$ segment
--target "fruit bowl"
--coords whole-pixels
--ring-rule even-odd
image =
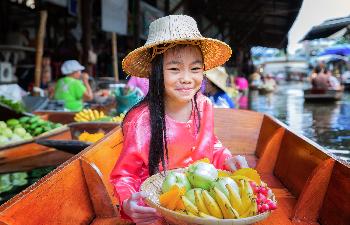
[[[151,207],[155,208],[164,218],[167,222],[171,224],[182,225],[210,225],[214,224],[219,225],[238,225],[251,224],[265,219],[269,216],[271,212],[269,211],[253,216],[244,218],[234,219],[218,219],[204,218],[183,214],[166,208],[161,206],[159,201],[159,197],[162,192],[162,184],[166,176],[170,172],[183,172],[187,169],[183,168],[178,169],[169,170],[164,173],[159,173],[152,176],[145,180],[141,186],[141,190],[145,193],[147,197],[145,199],[146,203]]]

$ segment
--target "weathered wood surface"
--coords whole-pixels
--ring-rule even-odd
[[[278,201],[278,209],[273,212],[269,218],[257,224],[265,225],[270,224],[337,224],[342,225],[349,224],[350,206],[350,168],[342,162],[336,161],[323,151],[321,147],[309,140],[293,133],[286,127],[273,119],[258,113],[237,110],[231,111],[220,109],[215,109],[215,128],[217,136],[235,154],[245,154],[248,158],[251,165],[256,165],[260,171],[262,179],[273,189]],[[39,183],[22,193],[0,207],[0,222],[8,224],[125,224],[125,221],[120,220],[115,206],[116,202],[109,179],[109,175],[122,149],[122,139],[121,130],[116,128],[100,141],[91,146],[62,165],[56,170],[42,179]]]

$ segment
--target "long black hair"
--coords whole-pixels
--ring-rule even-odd
[[[156,55],[151,64],[151,74],[149,77],[149,90],[147,94],[139,103],[132,107],[129,111],[130,112],[134,109],[142,105],[147,104],[149,109],[150,116],[151,134],[149,154],[149,163],[148,161],[149,176],[159,172],[159,163],[161,162],[163,168],[166,170],[168,159],[168,150],[166,129],[165,114],[165,105],[164,98],[165,90],[163,70],[163,54],[158,54],[160,55]],[[197,132],[199,132],[201,120],[197,103],[197,92],[194,97],[193,101],[195,109],[194,116],[194,120],[197,128]],[[178,45],[173,48],[183,48],[189,45]],[[127,118],[128,112],[126,116]]]

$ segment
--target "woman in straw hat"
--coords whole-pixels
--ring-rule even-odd
[[[223,169],[234,170],[238,167],[248,167],[244,157],[238,156],[232,157],[231,152],[221,144],[214,134],[213,127],[213,112],[210,100],[199,92],[203,78],[203,72],[221,65],[227,61],[232,53],[229,46],[218,40],[206,38],[201,35],[193,18],[182,15],[171,15],[156,20],[150,24],[148,39],[145,45],[129,53],[123,61],[122,65],[125,72],[131,76],[145,77],[149,79],[149,91],[145,98],[131,109],[126,116],[122,125],[124,135],[123,148],[118,160],[111,174],[111,180],[120,203],[121,217],[130,219],[137,224],[154,224],[158,218],[155,209],[142,205],[142,198],[144,194],[139,192],[140,185],[149,176],[165,169],[185,167],[195,161],[206,157],[218,168]]]
[[[219,108],[234,108],[234,104],[231,98],[227,95],[226,91],[227,89],[226,84],[227,78],[228,80],[228,75],[224,67],[219,67],[215,68],[205,72],[205,75],[207,79],[206,81],[206,85],[205,92],[212,102],[214,107]]]

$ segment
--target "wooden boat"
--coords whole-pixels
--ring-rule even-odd
[[[257,223],[261,225],[282,225],[294,224],[313,225],[342,225],[349,224],[350,218],[350,165],[338,160],[320,146],[305,137],[294,133],[287,127],[278,121],[264,114],[243,110],[215,109],[215,131],[220,140],[235,154],[245,155],[251,167],[255,167],[277,196],[278,208],[265,220]],[[115,224],[127,224],[127,222],[120,219],[118,215],[117,203],[112,193],[112,187],[109,181],[109,175],[122,149],[123,139],[120,128],[115,128],[101,140],[83,151],[69,160],[35,184],[5,203],[0,208],[0,224],[16,225],[21,224],[31,225],[42,224]]]
[[[308,90],[304,90],[304,97],[305,101],[317,101],[321,102],[328,101],[336,101],[341,99],[343,95],[343,90],[322,90],[306,89]]]

